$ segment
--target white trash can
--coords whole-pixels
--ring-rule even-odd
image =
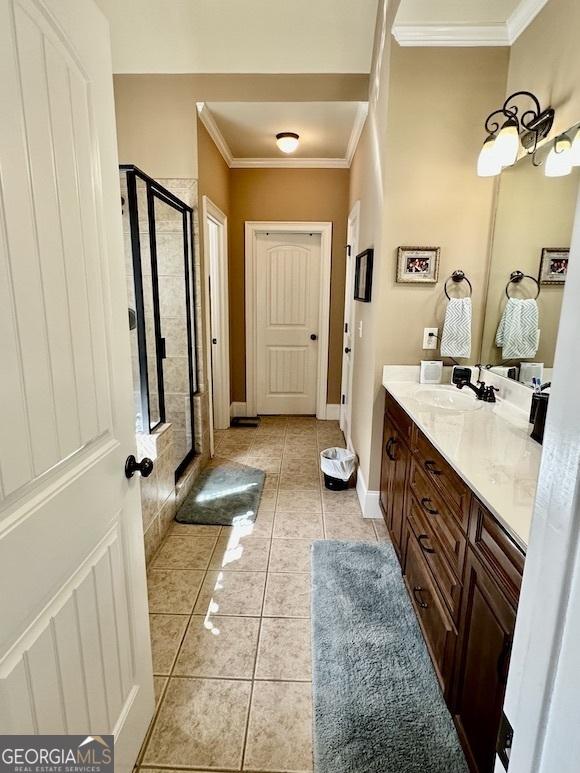
[[[348,483],[356,467],[356,455],[347,449],[337,447],[334,447],[323,450],[320,455],[321,457],[321,469],[324,475],[325,487],[330,490],[336,491],[348,488]]]

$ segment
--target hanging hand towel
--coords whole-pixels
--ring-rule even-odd
[[[443,329],[440,350],[442,357],[463,358],[471,357],[471,331],[472,307],[470,298],[453,298],[448,301]]]
[[[537,351],[539,310],[535,299],[525,299],[509,298],[504,309],[498,328],[496,336],[496,345],[502,348],[502,358],[506,360],[534,357]]]

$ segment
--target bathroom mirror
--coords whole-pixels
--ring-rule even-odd
[[[534,377],[543,382],[550,381],[555,349],[580,177],[580,167],[573,168],[570,174],[560,177],[546,177],[544,163],[554,143],[549,143],[538,151],[537,160],[542,162],[542,166],[533,166],[531,155],[520,159],[514,166],[503,170],[499,183],[481,353],[481,362],[499,374],[532,386]],[[517,301],[508,304],[508,295]],[[533,319],[537,312],[537,329]],[[536,299],[537,310],[532,299]],[[569,133],[574,136],[575,128]]]

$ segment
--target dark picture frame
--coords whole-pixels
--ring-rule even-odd
[[[440,247],[423,247],[401,246],[397,252],[397,267],[396,280],[398,283],[427,284],[434,284],[438,281],[440,254]]]
[[[354,300],[365,302],[371,302],[372,286],[372,279],[374,250],[371,247],[356,255],[354,290]]]
[[[542,248],[538,279],[540,285],[564,285],[566,280],[569,260],[569,248]]]

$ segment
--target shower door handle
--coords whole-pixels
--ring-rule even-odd
[[[161,359],[166,359],[167,355],[166,354],[166,339],[162,337],[159,340],[159,354]]]

